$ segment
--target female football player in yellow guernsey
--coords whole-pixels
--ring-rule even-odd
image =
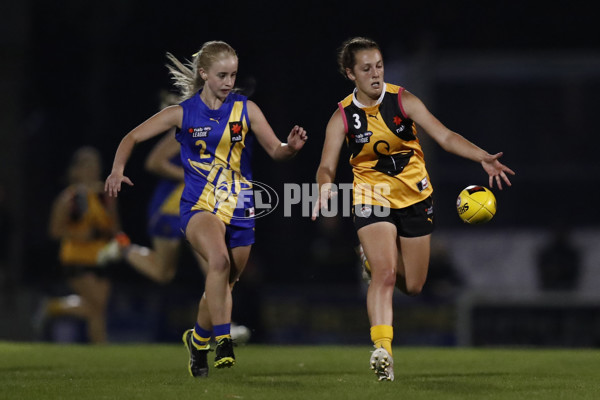
[[[212,335],[217,343],[214,367],[220,368],[233,366],[235,359],[230,332],[232,301],[231,291],[246,265],[254,239],[254,211],[251,181],[252,177],[250,160],[254,136],[273,160],[289,160],[302,148],[307,138],[305,130],[297,125],[293,127],[285,144],[278,139],[259,107],[253,102],[233,91],[238,69],[238,59],[235,50],[225,42],[213,41],[204,44],[190,63],[184,65],[171,55],[169,69],[177,87],[181,89],[183,101],[179,104],[165,108],[128,133],[119,144],[111,173],[105,183],[105,189],[112,196],[117,196],[123,182],[132,185],[131,180],[124,175],[124,168],[135,144],[176,128],[176,138],[180,142],[185,184],[180,203],[181,227],[191,245],[208,263],[204,293],[200,301],[195,327],[185,332],[183,338],[190,355],[189,372],[194,377],[208,376],[207,355]]]
[[[511,186],[507,174],[515,173],[498,161],[502,153],[492,155],[450,130],[434,117],[416,96],[398,86],[385,83],[383,59],[377,43],[369,39],[358,37],[345,41],[338,55],[338,64],[343,75],[355,84],[354,92],[339,103],[326,128],[326,136],[317,175],[320,193],[320,199],[313,214],[315,220],[320,208],[326,207],[335,177],[341,147],[345,140],[351,152],[350,162],[354,176],[354,223],[371,269],[371,280],[367,295],[367,310],[371,326],[371,337],[375,348],[369,361],[379,380],[394,380],[391,342],[393,337],[393,293],[395,285],[408,295],[418,295],[426,280],[430,251],[430,235],[433,230],[433,218],[432,189],[426,169],[422,150],[416,135],[415,123],[424,129],[444,150],[480,163],[489,176],[489,186],[495,183],[502,190],[502,181]]]
[[[41,312],[53,315],[70,315],[83,318],[87,321],[88,340],[94,344],[105,343],[107,339],[106,314],[111,288],[106,268],[99,266],[96,261],[98,253],[120,229],[115,199],[106,196],[103,190],[101,156],[95,148],[86,146],[77,150],[74,154],[68,170],[69,186],[63,190],[54,202],[50,216],[49,231],[51,237],[60,241],[59,259],[65,276],[69,285],[77,295],[51,299]]]

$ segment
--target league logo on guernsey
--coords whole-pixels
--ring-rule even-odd
[[[238,122],[230,122],[229,125],[231,140],[232,143],[241,142],[242,140],[242,130],[243,126],[241,121],[236,121]]]
[[[365,144],[370,142],[370,137],[374,134],[370,131],[365,131],[367,132],[360,132],[355,134],[351,134],[351,138],[353,139],[355,143],[360,144]]]
[[[205,127],[199,127],[189,128],[188,131],[192,136],[194,138],[206,138],[211,130],[212,128],[209,126]]]

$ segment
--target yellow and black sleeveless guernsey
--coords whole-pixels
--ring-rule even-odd
[[[407,117],[403,109],[401,99],[404,88],[386,83],[376,105],[368,107],[360,104],[352,93],[338,104],[344,121],[346,136],[346,142],[351,152],[350,163],[353,169],[354,179],[354,204],[365,204],[378,205],[397,209],[406,207],[421,201],[430,196],[433,190],[429,182],[429,177],[425,166],[424,155],[417,136],[417,130],[413,121]]]
[[[99,233],[97,237],[85,240],[73,239],[63,239],[60,246],[59,259],[62,265],[84,267],[97,266],[96,258],[98,253],[104,246],[108,244],[111,238],[109,233],[115,230],[116,226],[116,222],[107,210],[103,202],[104,193],[98,193],[90,190],[82,191],[71,187],[66,190],[73,190],[73,198],[74,208],[78,210],[72,212],[71,219],[68,224],[67,229],[73,233],[84,233],[93,230]]]

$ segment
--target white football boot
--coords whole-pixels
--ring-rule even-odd
[[[373,351],[370,360],[371,369],[374,371],[380,382],[385,380],[390,381],[394,381],[393,359],[391,355],[383,348],[378,348]]]

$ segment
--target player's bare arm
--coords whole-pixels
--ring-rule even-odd
[[[331,186],[335,178],[340,152],[344,142],[345,136],[345,129],[344,124],[340,110],[338,108],[330,119],[326,128],[326,135],[323,147],[320,164],[318,168],[316,177],[319,188],[319,199],[313,210],[312,220],[315,220],[318,214],[318,211],[327,205],[327,200],[332,197]]]
[[[512,186],[507,174],[514,175],[515,173],[510,169],[498,161],[503,153],[490,154],[465,138],[461,135],[449,129],[443,124],[430,112],[419,98],[407,91],[402,92],[402,103],[405,111],[409,117],[425,130],[444,150],[457,155],[480,163],[488,175],[490,188],[496,183],[499,189],[502,189],[502,180],[509,186]]]
[[[165,108],[142,123],[127,134],[121,141],[116,152],[111,173],[105,183],[105,190],[111,196],[117,196],[123,182],[132,186],[133,182],[127,177],[123,175],[125,166],[136,144],[152,138],[174,127],[181,127],[183,115],[183,108],[177,105]]]

